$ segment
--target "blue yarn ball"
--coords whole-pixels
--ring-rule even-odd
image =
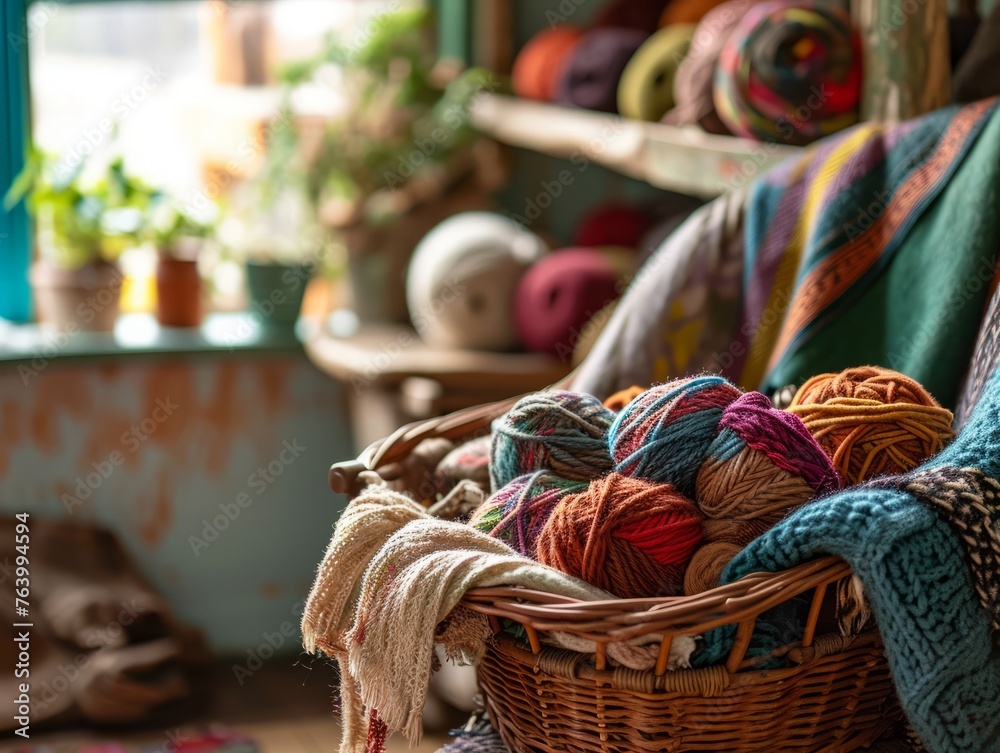
[[[492,488],[496,491],[517,477],[540,470],[548,470],[567,480],[589,481],[611,470],[612,462],[608,444],[608,431],[616,415],[593,396],[567,391],[546,391],[527,396],[518,401],[508,412],[494,422],[489,466]]]

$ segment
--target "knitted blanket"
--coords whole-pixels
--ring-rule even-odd
[[[894,126],[863,124],[826,139],[757,180],[748,191],[725,195],[688,218],[642,269],[575,378],[574,389],[605,395],[634,384],[647,384],[704,370],[720,373],[744,388],[770,392],[816,375],[866,363],[888,366],[919,380],[944,406],[954,407],[987,299],[1000,241],[997,188],[1000,184],[1000,118],[995,99],[943,110]]]
[[[304,647],[311,652],[322,651],[340,663],[343,740],[340,753],[362,753],[368,748],[377,749],[387,733],[400,730],[414,743],[421,736],[421,716],[434,660],[434,643],[443,643],[448,659],[473,664],[482,657],[491,632],[485,618],[458,603],[471,588],[502,585],[519,586],[588,601],[614,599],[611,595],[584,582],[515,553],[503,543],[462,523],[434,519],[408,497],[373,483],[349,504],[337,525],[307,602],[302,624]],[[614,663],[636,669],[649,669],[655,665],[660,637],[653,635],[628,643],[609,644],[608,656]],[[595,652],[594,642],[557,632],[545,635],[561,647],[585,653]],[[672,668],[686,665],[695,645],[694,639],[674,640],[668,664]]]
[[[882,478],[805,505],[748,546],[728,567],[722,579],[727,583],[753,571],[780,571],[825,553],[845,558],[863,584],[882,636],[901,703],[914,730],[931,753],[987,753],[1000,750],[1000,653],[997,649],[1000,624],[1000,472],[1000,372],[993,372],[957,441],[927,464],[904,476]],[[706,647],[698,663],[723,661],[733,632],[720,629],[706,634]]]

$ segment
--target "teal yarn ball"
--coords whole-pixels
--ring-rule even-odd
[[[671,485],[689,498],[694,495],[698,471],[718,433],[718,428],[724,409],[742,395],[742,391],[720,376],[700,376],[692,378],[676,380],[650,388],[636,397],[617,415],[609,432],[609,444],[616,471],[625,475]]]
[[[536,393],[522,398],[504,415],[494,422],[490,458],[490,473],[492,489],[496,491],[520,476],[541,470],[548,470],[560,477],[572,481],[588,481],[612,470],[612,461],[608,444],[608,432],[616,415],[592,395],[556,390]]]

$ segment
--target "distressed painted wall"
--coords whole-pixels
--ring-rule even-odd
[[[117,532],[144,572],[184,620],[203,629],[216,649],[229,653],[260,645],[263,634],[292,618],[293,607],[303,599],[343,502],[329,491],[326,479],[329,464],[352,455],[348,427],[343,417],[341,388],[298,355],[287,357],[105,362],[92,365],[54,361],[36,376],[19,374],[15,366],[0,367],[0,509],[7,513],[27,510],[33,515],[99,521]]]

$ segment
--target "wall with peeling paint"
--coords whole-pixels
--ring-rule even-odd
[[[305,595],[343,501],[330,492],[326,480],[329,463],[351,456],[351,439],[343,413],[343,390],[300,355],[265,358],[204,357],[191,360],[120,360],[89,364],[54,361],[36,376],[26,376],[13,366],[0,366],[0,510],[6,513],[29,511],[33,515],[98,521],[112,528],[136,559],[142,571],[167,598],[182,619],[203,629],[216,650],[233,653],[260,646],[264,636],[289,620]]]

